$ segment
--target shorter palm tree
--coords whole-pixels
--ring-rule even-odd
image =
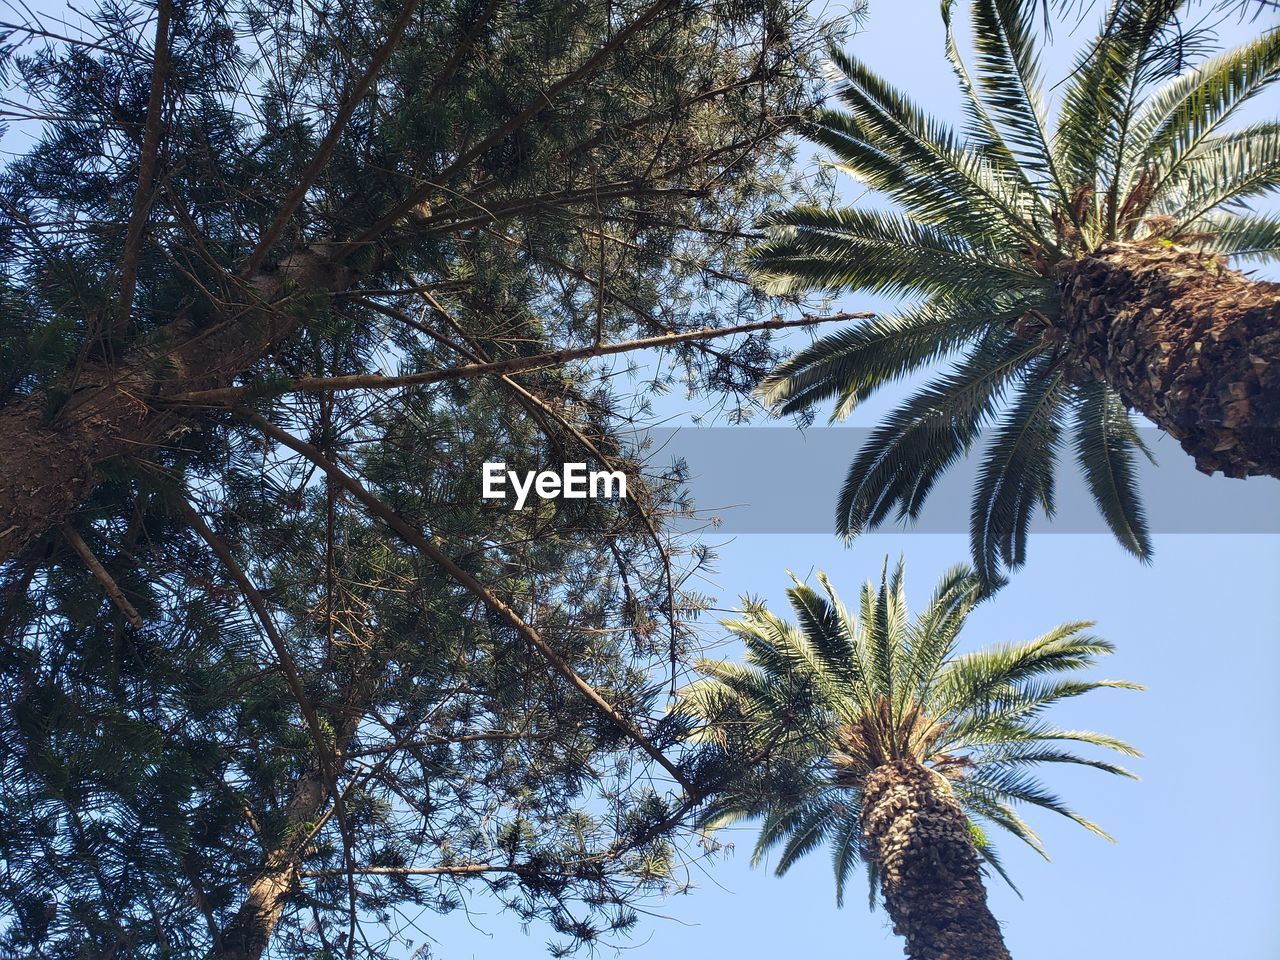
[[[1006,877],[987,832],[1001,827],[1044,854],[1039,838],[1014,808],[1025,803],[1061,814],[1104,838],[1108,835],[1050,793],[1030,771],[1046,763],[1084,764],[1116,775],[1133,776],[1122,767],[1076,753],[1074,744],[1088,744],[1136,757],[1137,751],[1122,741],[1096,732],[1055,728],[1041,718],[1051,704],[1104,688],[1141,689],[1131,682],[1085,679],[1079,674],[1114,649],[1079,622],[1064,624],[1031,641],[957,654],[957,635],[980,594],[977,576],[962,566],[947,572],[925,612],[909,621],[901,565],[862,589],[858,616],[848,613],[823,574],[818,575],[826,596],[797,581],[788,593],[799,624],[786,622],[758,603],[749,603],[742,618],[724,623],[746,646],[746,664],[701,661],[704,678],[683,689],[678,710],[707,745],[708,776],[725,785],[704,808],[700,822],[709,829],[762,817],[753,864],[782,844],[776,872],[781,876],[801,857],[827,842],[833,852],[838,903],[856,863],[866,863],[873,907],[877,887],[912,960],[1008,960],[1001,932],[987,905],[983,877],[986,866]]]

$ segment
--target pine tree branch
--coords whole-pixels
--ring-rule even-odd
[[[156,34],[145,129],[140,152],[138,184],[134,196],[120,267],[120,302],[112,333],[113,339],[121,341],[126,333],[135,295],[138,265],[142,237],[155,194],[153,187],[161,132],[165,88],[169,65],[169,26],[172,9],[172,0],[158,0]]]
[[[423,102],[433,102],[437,95],[447,87],[473,46],[480,33],[489,22],[503,0],[488,0],[486,7],[475,19],[467,33],[457,45],[447,61],[433,80],[431,85],[422,96]]]
[[[558,95],[584,77],[588,76],[619,47],[673,4],[676,0],[659,0],[613,36],[579,67],[571,71],[535,98],[507,122],[457,157],[434,180],[426,182],[396,204],[357,237],[356,245],[371,243],[429,198],[433,191],[504,138],[549,107]]]
[[[686,789],[691,788],[682,771],[554,650],[538,630],[524,620],[518,613],[448,555],[443,549],[438,536],[429,538],[327,457],[317,447],[286,432],[252,411],[235,407],[235,413],[258,428],[265,435],[316,464],[334,481],[354,496],[407,543],[424,554],[504,620],[535,648],[552,669],[583,695],[598,711]]]
[[[238,272],[242,278],[251,277],[258,271],[270,249],[277,241],[300,204],[329,161],[355,110],[398,45],[418,5],[418,0],[408,0],[392,26],[386,38],[340,108],[332,125],[294,187],[286,197],[275,217]]]
[[[343,845],[344,860],[349,866],[353,861],[353,843],[345,812],[344,795],[337,785],[337,745],[326,740],[317,714],[306,693],[298,670],[270,614],[265,599],[236,560],[227,543],[211,529],[200,514],[185,499],[179,498],[176,502],[177,509],[187,523],[207,544],[223,564],[256,615],[273,648],[289,689],[298,705],[316,745],[321,779],[334,801],[332,809],[337,818]],[[264,874],[275,873],[280,867],[269,858],[264,867]],[[276,851],[275,854],[289,858],[295,856],[302,847],[290,852]],[[238,916],[235,923],[248,924],[252,918]],[[354,901],[354,890],[349,882],[349,893]]]
[[[401,376],[386,376],[379,374],[360,374],[334,377],[304,378],[281,381],[279,393],[321,393],[365,389],[392,389],[488,375],[500,376],[557,366],[579,360],[647,349],[659,349],[677,344],[765,330],[810,326],[823,323],[873,318],[876,314],[843,312],[824,316],[806,315],[800,319],[786,320],[780,317],[733,326],[666,334],[617,343],[570,348],[538,355],[486,362],[478,362],[445,369]],[[255,391],[250,387],[229,387],[175,395],[170,402],[209,405],[221,405],[238,402]]]
[[[414,224],[411,235],[455,233],[511,219],[523,213],[548,205],[564,208],[580,203],[646,197],[693,197],[706,193],[704,186],[655,186],[663,178],[682,173],[695,166],[699,158],[642,179],[630,179],[597,186],[558,189],[540,194],[522,196],[485,206],[474,199],[474,192],[461,198],[467,202],[464,207],[447,207],[423,217]]]
[[[504,375],[500,378],[510,388],[547,435],[549,440],[557,442],[546,422],[547,417],[553,418],[605,467],[612,470],[614,465],[611,459],[590,439],[544,401],[508,375]],[[660,536],[657,525],[644,503],[639,500],[631,500],[661,557],[668,603],[668,615],[671,631],[672,693],[674,694],[676,668],[675,663],[678,640],[676,622],[675,587],[670,554]],[[469,342],[477,360],[490,362],[482,347],[467,335],[465,330],[428,290],[421,293],[436,311],[447,321],[457,334]],[[596,348],[601,347],[598,333]]]
[[[487,873],[513,873],[518,875],[553,876],[546,868],[530,865],[514,864],[510,865],[488,864],[463,864],[454,866],[428,867],[423,868],[363,866],[356,867],[350,872],[359,876],[470,876]],[[347,869],[327,869],[302,871],[301,876],[309,878],[329,878],[347,875]]]
[[[137,610],[128,600],[119,586],[78,533],[69,523],[64,523],[59,526],[60,532],[93,575],[101,584],[114,604],[136,629],[142,629],[143,621]]]
[[[262,627],[274,651],[283,676],[304,718],[326,767],[332,759],[331,747],[323,733],[318,717],[306,693],[294,660],[276,626],[265,599],[235,558],[228,544],[210,528],[198,511],[184,499],[177,499],[175,503],[178,511],[186,522],[212,550],[249,604]]]
[[[661,557],[668,608],[667,614],[670,628],[670,657],[672,673],[671,692],[675,694],[678,639],[675,586],[670,553],[662,539],[656,522],[642,499],[629,497]],[[505,381],[539,407],[548,415],[556,419],[567,432],[605,468],[611,470],[617,469],[613,459],[602,451],[597,444],[540,398],[505,376]]]

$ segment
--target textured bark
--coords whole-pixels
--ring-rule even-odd
[[[286,808],[286,828],[282,842],[264,849],[261,865],[235,915],[220,932],[209,960],[261,960],[298,880],[298,869],[308,851],[308,844],[304,842],[310,827],[324,812],[330,796],[319,764],[299,777]],[[348,749],[369,703],[379,671],[367,666],[349,690],[336,733],[335,756],[340,757]]]
[[[51,412],[48,396],[36,394],[0,411],[0,563],[9,560],[56,525],[66,520],[96,486],[100,465],[115,458],[148,455],[154,448],[168,444],[193,427],[192,413],[161,402],[176,393],[225,386],[245,372],[298,324],[305,295],[330,293],[352,285],[355,273],[330,261],[321,245],[290,254],[277,266],[259,273],[244,284],[250,302],[228,308],[212,328],[197,330],[177,320],[163,342],[126,359],[117,369],[88,363],[65,388],[74,390],[61,408]],[[278,307],[282,297],[291,297],[294,301]]]
[[[1156,241],[1105,246],[1086,258],[1070,262],[1061,270],[1061,315],[1049,332],[1065,345],[1073,373],[1107,382],[1131,406],[1176,439],[1193,456],[1200,471],[1238,477],[1261,475],[1280,477],[1280,284],[1250,280],[1219,257]]]
[[[898,761],[878,767],[867,776],[863,789],[863,837],[867,855],[879,868],[882,897],[897,934],[906,938],[905,954],[912,960],[1010,960],[997,922],[988,907],[978,857],[969,834],[967,818],[943,777],[916,762]]]
[[[249,885],[246,896],[232,921],[223,930],[219,938],[221,946],[212,954],[216,960],[261,960],[296,881],[297,868],[304,851],[293,845],[283,845],[267,851],[257,876]],[[312,770],[299,780],[287,809],[287,822],[290,828],[303,829],[321,813],[327,794],[320,770]]]

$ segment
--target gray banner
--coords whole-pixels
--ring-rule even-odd
[[[664,473],[679,459],[688,466],[688,487],[699,518],[678,521],[678,528],[703,528],[712,519],[723,533],[832,533],[836,499],[850,463],[871,430],[847,426],[795,428],[743,427],[656,429],[647,432],[651,442],[646,461],[650,472]],[[1153,429],[1142,434],[1158,461],[1158,467],[1139,457],[1140,491],[1151,530],[1156,533],[1280,533],[1280,481],[1262,476],[1243,480],[1198,474],[1192,461],[1173,440]],[[931,533],[966,533],[981,448],[955,465],[936,485],[920,518],[912,524],[886,523],[880,530]],[[1108,531],[1075,462],[1069,438],[1064,438],[1058,461],[1055,518],[1037,518],[1033,532],[1100,533]]]

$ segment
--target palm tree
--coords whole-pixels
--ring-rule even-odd
[[[966,101],[968,122],[961,133],[928,114],[853,57],[833,52],[844,110],[822,110],[809,133],[834,153],[837,167],[893,201],[894,210],[793,208],[770,218],[771,236],[753,252],[753,265],[767,288],[777,294],[846,289],[908,295],[903,310],[822,338],[781,366],[762,386],[763,396],[781,412],[799,412],[834,397],[837,419],[882,385],[953,357],[954,365],[892,412],[857,453],[839,499],[837,527],[847,537],[888,518],[915,519],[938,477],[986,435],[971,521],[974,563],[987,582],[1024,561],[1027,526],[1038,507],[1053,511],[1055,464],[1067,434],[1098,506],[1123,546],[1145,559],[1151,546],[1135,483],[1135,453],[1147,453],[1129,412],[1142,414],[1179,442],[1205,473],[1280,476],[1280,284],[1255,281],[1228,266],[1226,258],[1280,258],[1280,216],[1249,211],[1248,202],[1280,186],[1280,122],[1223,131],[1238,107],[1280,76],[1280,32],[1272,31],[1231,51],[1204,59],[1205,41],[1174,28],[1184,0],[1114,0],[1099,35],[1085,48],[1063,90],[1054,127],[1040,95],[1035,4],[1026,0],[972,0],[974,69],[967,66],[952,35],[953,0],[945,0],[947,48]]]
[[[799,624],[788,623],[757,603],[750,603],[741,619],[724,624],[746,644],[746,664],[701,661],[702,678],[682,690],[677,711],[709,745],[709,778],[725,785],[702,811],[702,825],[716,829],[747,818],[763,818],[753,864],[779,845],[778,875],[825,842],[832,848],[838,902],[855,863],[866,863],[874,907],[876,887],[913,960],[1007,960],[1009,955],[987,903],[982,877],[984,865],[1004,875],[987,830],[1001,827],[1042,853],[1041,841],[1013,807],[1020,802],[1054,811],[1105,837],[1104,832],[1047,790],[1030,771],[1042,764],[1080,764],[1131,777],[1124,768],[1074,752],[1080,742],[1136,756],[1134,748],[1102,733],[1054,728],[1041,718],[1049,705],[1103,688],[1141,689],[1130,683],[1079,676],[1113,646],[1085,632],[1088,623],[1066,623],[1029,642],[957,654],[957,637],[979,594],[979,580],[963,566],[946,573],[926,611],[909,623],[901,562],[895,572],[863,587],[857,617],[847,612],[824,576],[819,575],[826,597],[797,581],[788,593]]]

